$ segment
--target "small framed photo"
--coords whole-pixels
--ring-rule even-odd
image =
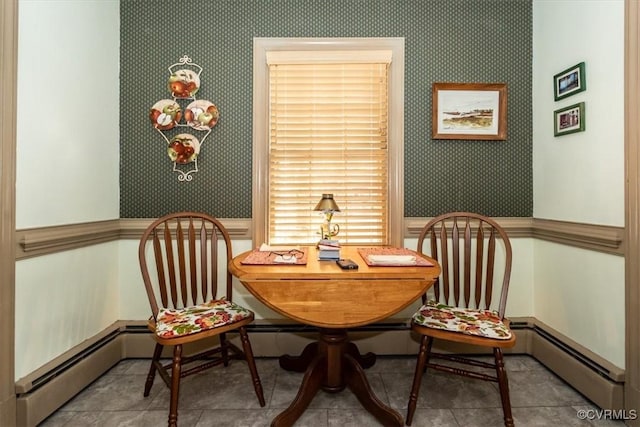
[[[506,113],[507,103],[507,91],[506,84],[500,83],[491,84],[477,83],[433,83],[432,90],[432,139],[505,140],[507,133]]]
[[[585,130],[585,103],[582,102],[554,111],[554,136],[560,136],[577,132],[581,132]]]
[[[585,62],[582,62],[569,68],[554,76],[554,99],[557,101],[575,94],[586,90]]]

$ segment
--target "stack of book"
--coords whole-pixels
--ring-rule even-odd
[[[318,260],[336,260],[340,259],[340,245],[337,240],[323,239],[318,242]]]

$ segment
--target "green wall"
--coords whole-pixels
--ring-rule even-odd
[[[121,189],[120,214],[121,218],[156,217],[175,210],[200,210],[225,218],[251,218],[252,178],[252,37],[405,37],[405,217],[431,216],[451,210],[470,210],[493,216],[532,216],[532,8],[530,0],[386,0],[180,0],[121,0],[120,183]],[[151,106],[157,101],[171,97],[166,87],[169,67],[185,55],[204,68],[197,98],[212,101],[220,110],[220,120],[205,140],[198,161],[199,170],[191,182],[179,182],[166,152],[166,142],[152,126],[148,116]],[[498,82],[508,84],[508,137],[506,141],[431,140],[431,86],[433,82]],[[168,131],[169,139],[178,132]]]

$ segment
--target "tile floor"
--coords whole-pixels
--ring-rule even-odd
[[[254,393],[246,363],[234,360],[227,369],[218,367],[183,380],[178,421],[180,427],[239,426],[269,426],[273,417],[286,408],[295,396],[303,374],[283,371],[275,358],[258,358],[257,362],[267,405],[261,409]],[[138,427],[167,425],[169,391],[158,376],[149,397],[143,398],[143,389],[149,361],[144,359],[122,361],[43,422],[41,427],[67,427],[93,426],[100,427],[131,426]],[[607,420],[580,420],[578,411],[599,409],[529,355],[505,355],[510,385],[515,426],[622,426],[623,422]],[[417,408],[412,425],[416,427],[436,426],[445,427],[502,426],[502,413],[497,384],[430,371],[423,380]],[[348,389],[336,394],[319,392],[295,425],[313,427],[366,427],[380,425],[359,403]],[[404,418],[415,365],[415,357],[379,357],[375,365],[366,371],[371,387],[382,401],[397,409]]]

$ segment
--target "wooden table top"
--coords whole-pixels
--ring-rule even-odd
[[[317,250],[313,247],[308,247],[307,265],[245,265],[241,263],[252,251],[246,252],[235,257],[229,265],[231,273],[236,276],[256,299],[283,316],[307,324],[324,328],[348,328],[361,326],[379,321],[394,315],[418,299],[429,288],[440,273],[440,267],[436,261],[425,256],[434,266],[410,266],[392,267],[368,266],[355,247],[343,246],[341,250],[341,257],[353,259],[360,267],[356,270],[341,270],[334,261],[321,261],[317,259]]]

